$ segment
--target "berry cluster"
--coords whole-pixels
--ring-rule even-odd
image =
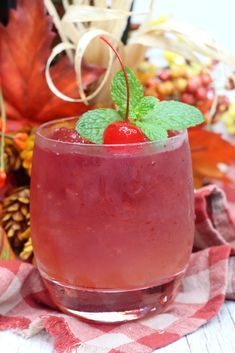
[[[195,74],[188,64],[182,65],[174,64],[162,70],[155,77],[148,80],[145,86],[146,88],[145,95],[154,95],[161,100],[168,100],[172,99],[181,101],[181,102],[195,106],[200,109],[202,113],[206,113],[211,107],[214,97],[214,90],[212,86],[212,78],[209,70],[203,69],[198,73]]]

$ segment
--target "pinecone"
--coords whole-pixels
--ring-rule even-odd
[[[28,260],[32,254],[33,250],[30,241],[30,222],[29,205],[29,201],[30,191],[28,186],[18,188],[14,189],[3,201],[2,218],[2,225],[9,239],[14,251],[24,260]]]
[[[5,170],[7,173],[13,171],[19,170],[22,164],[19,151],[16,147],[13,139],[6,137],[5,138],[4,154]]]
[[[33,151],[35,136],[35,130],[32,130],[25,144],[25,146],[23,150],[21,151],[20,156],[23,162],[23,166],[26,170],[29,176],[31,175],[32,161]]]
[[[27,241],[24,243],[24,247],[20,254],[20,258],[25,261],[29,259],[31,256],[33,252],[32,240],[30,236]],[[29,229],[29,234],[30,232],[30,227]]]

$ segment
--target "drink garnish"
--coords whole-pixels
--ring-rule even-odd
[[[202,114],[197,108],[177,101],[159,101],[156,97],[148,96],[144,96],[143,88],[133,72],[128,67],[124,67],[123,63],[118,53],[109,42],[105,38],[101,37],[113,50],[121,65],[122,69],[114,77],[111,84],[111,97],[118,110],[107,108],[97,109],[91,110],[83,114],[79,119],[76,125],[77,132],[84,138],[94,143],[100,144],[104,143],[108,144],[123,143],[136,143],[146,141],[145,135],[150,140],[160,140],[168,137],[168,131],[173,130],[180,130],[200,124],[205,120]]]
[[[141,130],[141,129],[136,126],[131,124],[124,121],[118,121],[108,125],[104,132],[103,139],[104,144],[124,144],[135,143],[144,142],[148,139],[146,137]]]

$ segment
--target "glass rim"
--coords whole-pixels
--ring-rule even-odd
[[[161,143],[161,144],[172,143],[180,138],[187,135],[187,129],[177,130],[178,134],[174,136],[168,137],[164,139],[156,140],[152,140],[141,142],[125,144],[107,144],[101,143],[103,144],[89,143],[76,142],[64,141],[56,140],[46,136],[42,132],[43,129],[51,125],[51,126],[57,123],[64,121],[68,121],[77,119],[77,117],[68,117],[66,118],[61,118],[48,121],[41,124],[37,127],[35,135],[47,142],[50,143],[57,143],[66,146],[66,145],[73,146],[82,146],[91,148],[98,147],[119,147],[134,146],[132,147],[139,146],[147,146],[152,144]]]

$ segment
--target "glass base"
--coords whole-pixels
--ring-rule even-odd
[[[122,291],[110,290],[87,290],[83,288],[73,287],[60,283],[42,274],[43,279],[53,301],[61,311],[85,320],[100,323],[116,323],[129,321],[138,319],[151,312],[159,313],[163,312],[168,305],[173,301],[179,287],[184,271],[175,276],[169,282],[149,288]]]

